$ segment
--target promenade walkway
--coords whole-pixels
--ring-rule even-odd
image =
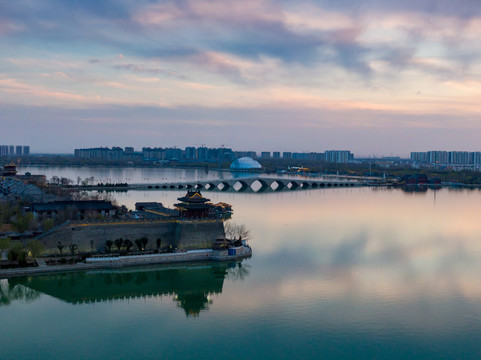
[[[117,268],[134,266],[189,262],[204,261],[221,261],[225,260],[230,261],[236,259],[238,256],[214,256],[213,252],[210,248],[205,250],[193,250],[168,254],[156,254],[140,256],[127,256],[107,258],[90,258],[88,263],[83,263],[48,266],[42,258],[37,259],[37,267],[6,269],[0,269],[0,279],[6,278],[43,274],[60,273],[64,272],[79,271],[108,268]]]

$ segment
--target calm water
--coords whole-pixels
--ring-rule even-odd
[[[481,192],[445,190],[409,193],[399,190],[351,188],[256,194],[221,193],[203,193],[214,201],[226,201],[234,206],[233,221],[250,227],[253,258],[238,263],[139,268],[3,280],[0,310],[0,359],[200,359],[211,358],[294,359],[479,359],[481,355]],[[182,191],[116,193],[118,201],[130,207],[137,201],[159,201],[171,206]]]
[[[45,174],[48,180],[54,176],[70,178],[76,184],[79,178],[82,180],[93,177],[95,183],[151,183],[155,183],[171,181],[208,180],[209,179],[230,179],[240,177],[251,176],[256,174],[236,173],[206,169],[204,168],[200,169],[188,168],[184,169],[180,168],[166,168],[160,167],[156,168],[148,167],[144,168],[132,167],[116,167],[84,166],[72,167],[50,166],[24,166],[19,168],[19,173],[31,172],[33,174]]]

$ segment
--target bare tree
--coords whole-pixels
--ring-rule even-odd
[[[227,239],[234,239],[235,237],[235,230],[236,226],[234,222],[230,221],[228,221],[224,223],[224,227],[225,235]]]
[[[225,234],[227,239],[234,240],[248,240],[250,237],[250,232],[244,224],[238,225],[235,223],[231,221],[227,221],[224,225]]]
[[[63,177],[60,179],[60,183],[64,186],[67,186],[73,184],[73,181],[70,179]]]

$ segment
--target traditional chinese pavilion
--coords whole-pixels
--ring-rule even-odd
[[[182,218],[204,218],[209,216],[211,208],[211,205],[206,203],[211,200],[206,198],[201,195],[200,191],[196,189],[189,190],[184,197],[183,197],[177,199],[182,202],[174,205],[179,212]]]
[[[5,176],[14,177],[17,173],[17,165],[13,164],[15,163],[11,163],[7,165],[5,165],[3,166],[3,170],[2,175]]]

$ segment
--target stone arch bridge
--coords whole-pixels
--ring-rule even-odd
[[[254,177],[250,178],[226,179],[220,179],[200,181],[176,182],[152,184],[138,184],[129,186],[129,189],[174,190],[193,189],[212,191],[230,191],[241,192],[246,191],[250,192],[281,191],[301,190],[312,189],[342,187],[357,187],[367,185],[368,181],[338,180],[334,179],[330,180],[321,179],[317,180],[309,179],[281,178]]]

